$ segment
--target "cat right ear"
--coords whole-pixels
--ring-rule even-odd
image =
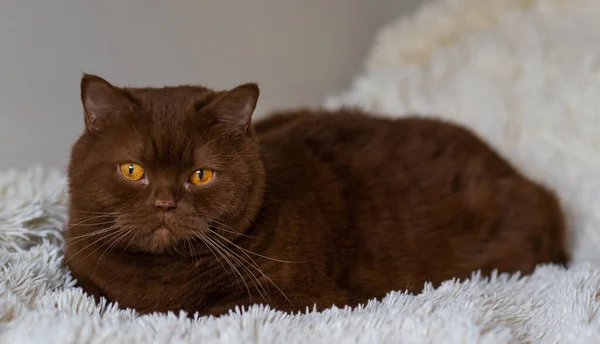
[[[259,93],[259,88],[257,84],[253,83],[248,83],[236,87],[228,91],[223,92],[217,99],[211,101],[203,110],[213,113],[216,118],[219,122],[227,124],[242,131],[247,132],[251,122],[251,118],[257,104]]]
[[[123,91],[113,86],[105,80],[97,76],[88,74],[84,74],[81,81],[81,100],[83,105],[86,125],[89,131],[94,132],[99,132],[107,126],[111,117],[117,116],[132,111],[136,105],[126,96]]]

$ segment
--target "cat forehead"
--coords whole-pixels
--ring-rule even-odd
[[[187,141],[194,136],[201,135],[203,130],[199,127],[201,115],[201,108],[215,98],[219,93],[206,88],[198,86],[176,86],[172,87],[152,88],[128,88],[124,89],[135,101],[139,107],[137,111],[129,116],[134,127],[129,129],[138,132],[142,132],[157,141],[171,141],[176,140]]]
[[[124,88],[139,106],[139,110],[123,119],[122,123],[108,140],[124,155],[137,156],[146,161],[155,161],[167,163],[178,163],[205,159],[221,148],[219,136],[215,133],[200,120],[202,114],[200,109],[220,93],[206,88],[194,86],[177,86],[158,88]]]
[[[198,117],[202,114],[190,113],[184,113],[167,110],[169,113],[151,112],[143,111],[129,115],[112,131],[101,141],[108,146],[132,155],[142,155],[148,160],[156,158],[160,160],[168,160],[170,156],[174,159],[182,159],[190,156],[197,150],[204,151],[213,147],[219,141],[212,132],[209,127],[205,127],[202,122],[193,117]]]
[[[180,113],[188,112],[209,102],[216,96],[216,92],[200,86],[176,86],[172,87],[152,88],[126,88],[125,90],[134,97],[142,110],[154,115],[172,115]]]
[[[150,132],[144,130],[127,132],[103,142],[104,148],[111,155],[118,160],[128,161],[132,159],[147,164],[157,166],[182,166],[203,161],[213,161],[223,148],[219,146],[218,140],[211,139],[199,133],[196,136],[192,131],[177,130],[172,124]]]

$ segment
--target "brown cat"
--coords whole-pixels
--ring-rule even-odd
[[[87,129],[73,147],[69,173],[71,198],[70,217],[67,233],[66,261],[85,290],[141,312],[183,310],[205,314],[222,314],[236,305],[267,304],[284,311],[353,305],[398,289],[417,293],[428,280],[436,285],[453,277],[467,277],[475,270],[531,273],[537,263],[564,263],[564,224],[560,207],[553,193],[521,175],[479,138],[464,128],[434,119],[416,118],[385,119],[350,110],[336,112],[302,111],[276,114],[251,126],[251,117],[260,93],[256,84],[246,84],[227,91],[213,91],[204,87],[119,88],[98,77],[85,74],[80,85]]]

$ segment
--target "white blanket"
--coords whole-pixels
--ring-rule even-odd
[[[363,307],[288,315],[259,307],[218,318],[203,318],[193,321],[180,314],[138,316],[132,311],[120,311],[113,305],[97,305],[74,286],[68,271],[62,267],[62,232],[66,219],[66,181],[59,173],[33,169],[24,172],[6,171],[0,173],[0,343],[241,343],[375,343],[392,342],[415,343],[501,343],[528,342],[600,343],[600,18],[600,0],[448,0],[431,5],[409,18],[402,19],[381,31],[367,61],[366,69],[347,92],[329,99],[326,106],[356,105],[397,116],[412,112],[438,115],[466,124],[482,135],[527,174],[556,188],[569,215],[574,262],[567,270],[553,266],[540,266],[531,277],[497,275],[485,280],[475,274],[471,281],[449,281],[436,290],[426,285],[422,294],[415,297],[392,291],[382,302],[373,301]]]

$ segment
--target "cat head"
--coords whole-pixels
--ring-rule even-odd
[[[252,83],[242,85],[227,91],[215,91],[202,87],[187,86],[156,88],[119,88],[97,76],[84,75],[81,81],[81,98],[84,110],[85,130],[73,147],[69,168],[69,178],[71,201],[69,230],[77,234],[71,237],[89,236],[89,240],[104,240],[113,247],[140,252],[162,254],[185,251],[191,242],[201,240],[213,230],[219,229],[221,234],[232,238],[247,229],[256,215],[262,201],[265,173],[259,154],[258,144],[250,124],[259,94],[258,86]]]

